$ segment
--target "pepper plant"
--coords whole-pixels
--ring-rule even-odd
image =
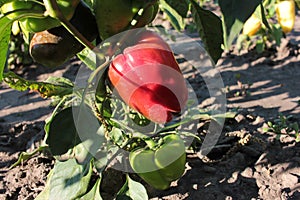
[[[243,48],[249,48],[253,43],[258,53],[260,53],[269,48],[273,46],[279,46],[283,37],[287,34],[293,30],[295,21],[296,11],[296,5],[299,6],[299,2],[294,0],[264,0],[255,10],[255,11],[247,20],[243,27],[243,34],[240,35],[237,42],[238,49],[240,50]]]
[[[202,7],[203,1],[187,0],[72,0],[0,0],[1,17],[0,22],[0,81],[4,81],[12,88],[23,91],[29,89],[40,93],[42,97],[55,99],[57,104],[52,114],[45,122],[45,137],[40,147],[31,153],[22,153],[13,167],[26,160],[39,151],[49,151],[56,160],[54,167],[48,175],[46,186],[36,199],[101,199],[101,184],[109,180],[102,175],[104,171],[119,164],[123,167],[123,185],[114,196],[115,198],[140,199],[148,199],[147,192],[143,184],[147,184],[156,189],[165,190],[169,188],[172,182],[178,180],[184,174],[186,159],[186,151],[192,139],[200,140],[195,131],[182,131],[181,126],[200,119],[211,120],[221,124],[222,119],[233,115],[217,115],[212,111],[206,111],[189,107],[190,103],[188,88],[171,48],[162,36],[162,28],[151,24],[159,12],[163,12],[174,28],[180,32],[186,28],[186,18],[192,18],[203,44],[211,59],[212,65],[217,62],[224,50],[229,48],[240,33],[246,21],[263,2],[256,0],[218,0],[221,11],[220,16]],[[77,83],[61,77],[50,77],[42,82],[27,80],[5,69],[6,60],[12,29],[14,23],[19,25],[31,56],[35,61],[46,67],[58,67],[75,55],[84,62],[91,72],[85,82],[84,87],[78,87]],[[190,117],[179,118],[187,111]],[[152,31],[159,27],[161,35]]]

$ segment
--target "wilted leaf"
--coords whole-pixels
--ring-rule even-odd
[[[73,87],[69,84],[65,84],[66,82],[63,84],[62,82],[54,83],[40,82],[27,80],[21,77],[10,71],[8,72],[3,74],[4,80],[11,88],[16,89],[14,90],[24,91],[29,89],[34,91],[39,92],[42,97],[60,96],[61,97],[73,93]]]
[[[48,148],[48,146],[40,145],[42,146],[40,146],[36,149],[34,151],[27,153],[29,152],[22,152],[19,156],[18,160],[12,165],[9,167],[12,168],[18,165],[27,160],[33,156],[37,153],[43,151],[43,150]]]

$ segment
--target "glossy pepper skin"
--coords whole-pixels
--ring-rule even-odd
[[[286,33],[290,32],[293,29],[295,21],[295,4],[294,0],[283,0],[285,1],[280,1],[280,2],[276,4],[276,12],[278,20],[283,32]]]
[[[172,134],[163,137],[163,143],[156,149],[139,149],[134,151],[129,154],[129,158],[130,164],[133,170],[146,182],[153,187],[160,190],[164,190],[169,188],[172,181],[179,179],[183,175],[185,168],[186,158],[185,147],[183,141],[178,135]]]
[[[61,65],[81,51],[84,47],[77,39],[62,26],[36,33],[33,36],[30,43],[30,54],[33,59],[37,62],[45,66],[52,67],[56,67]],[[77,7],[73,17],[70,21],[89,41],[93,41],[98,35],[98,32],[95,19],[89,8],[84,4],[80,3]]]
[[[59,21],[59,20],[56,19],[49,16],[48,16],[44,18],[27,18],[20,20],[20,25],[27,31],[32,32],[34,33],[39,32],[56,27],[57,27],[61,25]],[[73,17],[76,8],[80,1],[81,0],[72,0],[70,1],[66,0],[57,0],[58,5],[66,19],[69,20]]]
[[[143,0],[99,0],[95,2],[94,9],[95,14],[97,21],[98,29],[101,39],[106,39],[111,36],[121,32],[125,30],[130,24],[139,10],[145,6],[145,1]],[[135,28],[143,27],[153,21],[158,11],[158,0],[153,0],[150,5],[146,8],[140,17],[137,23],[134,27]]]
[[[0,10],[2,14],[6,14],[9,20],[10,19],[14,19],[20,17],[20,15],[21,15],[29,11],[34,11],[38,13],[42,14],[43,10],[43,5],[33,1],[27,0],[29,1],[18,1],[14,0],[16,1],[11,1],[6,3],[1,6]]]
[[[255,35],[260,29],[262,25],[261,20],[257,17],[255,15],[251,15],[250,18],[248,18],[243,27],[243,33],[244,35],[248,35],[249,37]]]
[[[172,114],[181,112],[185,106],[187,99],[188,93],[186,85],[178,64],[175,59],[174,55],[167,43],[156,33],[149,31],[144,31],[135,35],[131,35],[132,38],[137,38],[133,45],[124,49],[123,53],[115,57],[111,63],[108,70],[108,76],[110,81],[124,102],[150,120],[157,123],[164,123],[170,121],[172,118]]]
[[[33,32],[34,33],[39,32],[56,27],[61,26],[60,21],[49,16],[43,16],[43,14],[46,10],[42,2],[38,2],[29,0],[25,1],[26,0],[21,0],[19,1],[12,1],[5,4],[1,7],[1,13],[7,13],[9,19],[15,19],[24,15],[23,17],[18,20],[23,31]],[[72,1],[64,0],[57,0],[58,5],[67,20],[71,19],[80,0],[70,0]],[[40,16],[32,17],[26,17],[26,12],[29,13],[33,11]]]

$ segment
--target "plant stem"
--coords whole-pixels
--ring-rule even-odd
[[[65,17],[62,12],[57,3],[56,0],[44,0],[45,5],[47,9],[48,14],[52,17],[57,18],[66,29],[83,45],[91,50],[95,50],[95,46],[82,35]]]

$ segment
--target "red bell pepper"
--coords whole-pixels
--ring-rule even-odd
[[[113,60],[109,67],[108,76],[112,84],[127,105],[139,112],[152,121],[159,123],[164,123],[170,121],[172,118],[172,113],[178,113],[182,111],[185,106],[188,96],[187,88],[179,66],[175,59],[174,55],[167,43],[156,33],[149,31],[144,31],[132,37],[136,38],[136,39],[133,45],[124,49],[123,53],[116,56]]]

